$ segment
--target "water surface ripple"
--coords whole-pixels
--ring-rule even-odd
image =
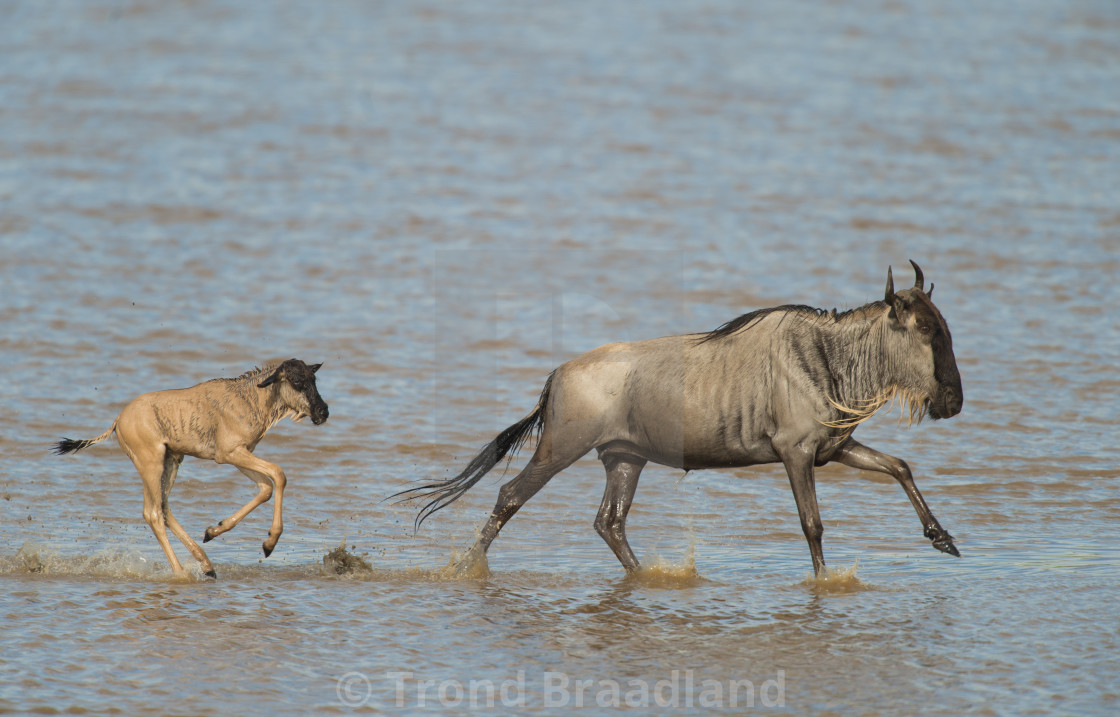
[[[0,711],[151,714],[523,711],[545,714],[585,710],[830,714],[1113,715],[1120,706],[1117,416],[1120,352],[1120,7],[1106,0],[776,2],[369,3],[367,2],[7,2],[0,9],[0,359],[5,371],[5,409],[0,415]],[[549,370],[602,343],[710,329],[748,310],[786,302],[847,309],[881,297],[888,264],[905,285],[907,258],[920,262],[951,327],[966,394],[961,416],[906,429],[885,414],[859,428],[860,440],[908,460],[933,511],[958,540],[960,560],[932,550],[901,489],[888,478],[830,466],[818,470],[826,559],[842,576],[816,584],[782,467],[688,473],[649,466],[629,520],[631,543],[651,572],[628,579],[591,526],[603,486],[602,466],[588,456],[554,479],[510,524],[489,554],[489,578],[449,581],[440,570],[468,545],[496,498],[499,472],[413,533],[413,509],[382,500],[412,481],[453,476],[486,441],[531,410]],[[175,583],[141,515],[140,480],[113,441],[65,459],[47,454],[52,440],[98,435],[134,394],[238,374],[269,359],[324,361],[318,385],[332,412],[324,426],[279,424],[257,451],[286,468],[285,533],[271,558],[260,556],[270,506],[206,546],[220,579]],[[180,522],[195,536],[253,495],[254,485],[231,468],[187,459],[171,499]],[[340,548],[369,567],[323,560]]]

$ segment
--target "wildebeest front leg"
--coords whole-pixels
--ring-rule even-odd
[[[607,471],[607,482],[604,494],[594,525],[595,529],[608,545],[626,570],[631,573],[639,568],[639,563],[629,545],[625,534],[625,523],[628,512],[632,503],[640,473],[646,462],[644,459],[631,456],[618,456],[604,455],[600,457]]]
[[[905,461],[886,454],[849,439],[831,459],[837,462],[858,469],[884,473],[891,475],[899,482],[906,492],[923,526],[925,537],[931,540],[934,548],[959,558],[960,554],[953,541],[953,537],[943,529],[928,507],[923,497],[915,485],[910,468]]]
[[[275,496],[272,524],[267,538],[262,545],[263,552],[267,558],[275,547],[283,530],[282,517],[282,503],[283,491],[286,485],[286,478],[282,469],[278,466],[255,456],[245,448],[240,448],[225,457],[221,462],[232,464],[258,484],[258,494],[232,516],[207,529],[204,540],[206,542],[230,530],[258,506]]]
[[[260,505],[270,500],[274,492],[272,480],[265,474],[239,467],[240,471],[254,481],[258,487],[258,494],[229,518],[219,521],[217,525],[207,528],[204,537],[205,543],[220,535],[231,530],[243,519]]]
[[[814,459],[813,452],[794,447],[781,455],[792,488],[804,534],[807,540],[813,561],[814,573],[819,576],[825,568],[822,543],[823,529],[815,489],[815,478],[813,469]]]

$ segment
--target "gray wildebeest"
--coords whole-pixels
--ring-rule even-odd
[[[647,461],[687,470],[784,463],[817,575],[824,569],[821,526],[813,468],[834,461],[856,468],[890,474],[902,485],[917,513],[926,536],[938,550],[959,556],[951,535],[941,527],[917,489],[907,463],[861,444],[851,437],[857,425],[894,399],[912,422],[928,415],[935,419],[954,417],[962,409],[963,393],[948,326],[924,288],[921,269],[914,262],[915,286],[896,292],[889,268],[884,299],[841,313],[791,304],[747,313],[710,332],[601,346],[559,366],[548,378],[535,408],[528,416],[500,433],[455,477],[400,492],[395,497],[429,499],[416,518],[417,527],[434,512],[455,501],[536,430],[539,436],[534,455],[521,472],[500,488],[495,507],[470,552],[457,566],[463,572],[482,557],[501,529],[548,480],[594,448],[606,470],[606,489],[593,526],[628,572],[640,566],[626,539],[625,523],[640,474]]]
[[[213,566],[200,546],[187,534],[170,511],[168,498],[184,455],[233,465],[259,485],[257,495],[233,515],[206,530],[203,543],[233,528],[250,512],[275,495],[271,527],[262,547],[266,557],[272,553],[282,532],[282,497],[287,482],[283,469],[251,453],[270,428],[288,416],[298,422],[309,415],[316,426],[328,420],[328,407],[317,391],[315,375],[321,364],[310,366],[295,358],[252,370],[236,378],[210,380],[189,388],[145,393],[130,401],[106,432],[90,440],[63,439],[54,448],[56,455],[71,453],[104,441],[116,432],[118,443],[134,464],[141,477],[144,491],[143,515],[163,549],[176,576],[186,574],[170,545],[166,530],[168,526],[201,565],[206,576],[215,577]]]

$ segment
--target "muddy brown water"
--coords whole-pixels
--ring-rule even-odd
[[[457,3],[12,2],[0,7],[0,356],[5,384],[0,439],[0,711],[152,714],[527,711],[846,714],[1114,714],[1120,702],[1117,417],[1120,351],[1120,12],[1113,2],[714,2]],[[784,302],[847,309],[881,297],[888,264],[906,286],[906,259],[918,260],[952,329],[966,396],[961,416],[906,429],[886,413],[859,428],[857,438],[908,460],[933,511],[958,540],[960,560],[930,548],[902,491],[889,478],[828,466],[817,472],[831,578],[816,582],[782,467],[688,473],[652,466],[644,472],[628,526],[645,573],[628,579],[591,526],[603,486],[602,467],[588,456],[558,476],[511,522],[491,549],[488,572],[454,581],[442,569],[469,544],[495,499],[500,471],[413,533],[413,508],[383,501],[412,481],[454,475],[490,437],[528,412],[553,366],[601,343],[710,329],[747,310]],[[141,514],[140,481],[113,441],[64,459],[46,453],[52,440],[98,435],[134,394],[241,373],[266,360],[294,356],[323,364],[318,385],[332,412],[324,426],[280,424],[257,449],[288,471],[284,535],[271,558],[260,556],[270,506],[206,546],[220,578],[174,582]],[[171,498],[179,520],[194,536],[253,496],[253,485],[234,469],[187,459]]]

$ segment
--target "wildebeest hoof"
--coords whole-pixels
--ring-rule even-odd
[[[933,546],[940,551],[951,555],[955,557],[960,557],[960,553],[954,544],[950,536],[933,542]]]
[[[953,541],[953,537],[942,529],[935,527],[927,527],[924,532],[925,536],[931,540],[934,547],[940,551],[957,557],[961,556]]]
[[[214,535],[211,533],[212,529],[208,528],[205,532],[203,538],[204,543],[208,542],[213,539]]]
[[[266,542],[262,546],[263,553],[266,558],[270,556],[273,551],[274,547],[270,547]]]
[[[216,572],[212,569],[207,571],[206,572],[205,570],[204,575],[210,578],[215,579],[217,578]]]

